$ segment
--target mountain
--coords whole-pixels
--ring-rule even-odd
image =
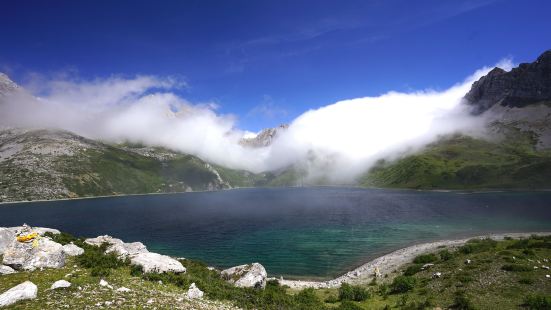
[[[52,130],[5,129],[0,131],[0,186],[0,201],[70,198],[103,195],[163,192],[176,192],[206,190],[217,190],[231,188],[230,184],[224,180],[213,166],[194,156],[174,152],[160,148],[124,145],[112,145],[85,138],[66,131]]]
[[[287,124],[283,124],[279,126],[274,128],[269,128],[262,130],[259,134],[254,137],[250,138],[243,138],[240,142],[241,145],[248,147],[254,147],[254,148],[270,146],[279,134],[287,129],[290,126]]]
[[[431,188],[455,189],[508,188],[551,188],[551,51],[546,51],[533,63],[520,65],[508,72],[497,67],[474,83],[471,89],[465,96],[465,104],[472,108],[472,113],[485,121],[488,134],[488,139],[475,138],[459,135],[445,137],[427,146],[420,152],[389,162],[382,160],[359,178],[359,185],[367,186],[432,189]]]

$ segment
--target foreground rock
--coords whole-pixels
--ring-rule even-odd
[[[47,238],[40,238],[28,243],[19,242],[14,239],[8,248],[5,250],[3,258],[3,264],[11,267],[17,270],[27,270],[31,271],[40,268],[62,268],[65,264],[65,253],[62,245]]]
[[[198,288],[197,287],[195,283],[192,283],[189,288],[187,293],[187,297],[190,299],[199,299],[203,297],[204,293],[203,291],[202,291]]]
[[[3,307],[11,305],[19,301],[29,299],[33,299],[37,297],[37,286],[30,281],[26,281],[12,288],[5,292],[0,295],[0,307]]]
[[[14,239],[15,237],[15,233],[9,229],[7,228],[0,228],[0,255],[2,255],[9,246]]]
[[[51,287],[50,289],[53,290],[63,288],[69,288],[71,285],[71,283],[65,280],[59,280],[55,282],[54,282]]]
[[[109,244],[109,245],[105,252],[108,253],[115,253],[119,258],[124,259],[129,258],[142,253],[149,253],[146,247],[143,243],[139,242],[125,243],[120,239],[112,237],[108,235],[104,235],[93,238],[85,239],[85,243],[96,246],[100,246],[105,243]]]
[[[158,273],[164,273],[168,272],[181,273],[186,273],[186,268],[178,261],[168,256],[155,253],[141,253],[136,255],[130,259],[132,265],[140,266],[145,274],[151,272]]]
[[[14,269],[8,266],[0,265],[0,275],[2,275],[11,274],[17,272]]]
[[[267,273],[265,269],[261,264],[257,263],[251,264],[238,266],[227,269],[221,272],[223,278],[227,281],[234,284],[236,286],[240,287],[265,288],[266,284]]]
[[[83,254],[85,250],[77,246],[72,243],[69,244],[63,245],[63,251],[69,256],[78,256]]]

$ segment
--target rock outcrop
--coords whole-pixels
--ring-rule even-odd
[[[534,63],[524,63],[508,72],[500,68],[494,68],[485,76],[481,78],[473,84],[471,89],[464,97],[468,103],[473,107],[473,114],[481,114],[497,104],[506,107],[524,107],[536,103],[546,102],[551,100],[551,49],[540,55]]]
[[[0,295],[0,307],[8,306],[14,304],[19,301],[29,299],[33,299],[37,297],[37,293],[38,289],[36,285],[30,281],[26,281],[16,286],[1,294]]]
[[[3,257],[3,264],[11,267],[17,270],[27,270],[31,271],[40,268],[62,268],[65,264],[65,253],[62,245],[49,239],[49,238],[44,237],[28,243],[19,242],[14,238],[11,244],[5,251]]]
[[[186,273],[186,268],[178,261],[168,256],[155,253],[140,253],[130,258],[132,264],[141,267],[143,272],[146,273],[154,272],[155,273],[164,273],[168,272],[181,273]]]
[[[0,255],[4,254],[5,249],[11,244],[15,237],[15,233],[11,230],[7,228],[0,228]]]
[[[197,287],[195,283],[192,283],[189,288],[187,292],[187,297],[190,299],[199,299],[203,297],[204,293],[203,291],[202,291],[198,288]]]
[[[78,256],[83,254],[85,250],[77,246],[72,243],[69,244],[63,245],[63,251],[69,256]]]
[[[268,128],[263,130],[254,137],[250,138],[244,138],[239,141],[240,145],[247,147],[258,148],[270,146],[277,137],[290,126],[286,124],[283,124],[275,128]]]
[[[148,253],[147,247],[140,242],[124,243],[121,239],[110,237],[112,236],[105,235],[94,238],[85,239],[85,243],[96,246],[100,246],[104,243],[110,244],[106,250],[106,253],[115,253],[120,259],[130,258],[138,254],[144,253]]]
[[[265,288],[266,284],[267,273],[265,269],[261,264],[257,263],[252,263],[254,264],[242,265],[233,267],[222,271],[221,274],[224,279],[229,282],[239,287]]]

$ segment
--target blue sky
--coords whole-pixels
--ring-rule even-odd
[[[132,76],[138,74],[177,77],[186,81],[187,87],[179,91],[183,97],[195,103],[214,102],[219,105],[219,113],[237,114],[239,127],[254,131],[288,122],[305,111],[345,99],[379,95],[388,91],[407,91],[431,88],[441,90],[461,81],[480,67],[494,64],[504,57],[512,57],[514,63],[532,61],[544,50],[551,48],[551,2],[543,0],[449,1],[434,0],[408,1],[249,1],[12,1],[3,3],[0,21],[0,70],[9,74],[16,82],[23,83],[32,74],[54,75],[67,72],[85,79],[115,75]]]

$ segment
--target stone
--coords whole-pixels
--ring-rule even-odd
[[[435,265],[432,263],[426,263],[428,264],[424,264],[421,269],[424,270],[425,270]]]
[[[190,299],[199,299],[203,297],[204,294],[205,293],[198,288],[197,288],[195,283],[192,283],[189,288],[187,292],[187,297]]]
[[[121,287],[116,290],[117,292],[126,293],[132,291],[128,288],[124,287]]]
[[[465,261],[465,264],[471,264],[472,262],[472,260],[468,259]]]
[[[85,250],[77,246],[72,243],[69,244],[63,245],[63,251],[69,256],[78,256],[83,254]]]
[[[16,272],[14,269],[8,266],[2,265],[0,265],[0,275],[3,275],[12,274]]]
[[[142,271],[145,273],[164,273],[168,272],[181,273],[185,273],[186,269],[180,262],[175,259],[165,255],[154,253],[146,252],[148,253],[140,253],[130,258],[131,264],[142,267]]]
[[[65,264],[65,253],[61,244],[53,241],[46,237],[43,237],[27,243],[19,242],[14,239],[8,248],[5,250],[3,258],[3,264],[11,267],[17,270],[27,270],[31,271],[40,268],[62,268]]]
[[[124,259],[143,253],[148,253],[146,246],[140,242],[124,243],[121,239],[115,238],[108,235],[105,235],[94,238],[85,239],[85,243],[96,246],[100,246],[104,243],[110,244],[104,253],[115,253],[119,258]]]
[[[441,272],[437,272],[433,274],[432,277],[433,278],[439,278],[443,275],[442,274]]]
[[[265,269],[261,264],[257,263],[252,263],[254,264],[242,265],[233,267],[222,271],[221,274],[224,279],[229,282],[239,287],[248,287],[265,289],[266,283],[267,273]]]
[[[3,255],[4,252],[9,246],[15,238],[16,237],[15,233],[11,230],[7,228],[0,228],[0,255]]]
[[[101,279],[99,283],[100,286],[110,288],[108,289],[113,289],[113,286],[109,284],[106,280],[102,279]]]
[[[147,253],[148,251],[145,246],[140,242],[135,242],[131,243],[127,243],[113,244],[106,249],[105,253],[115,253],[119,258],[123,259],[134,256],[141,253]]]
[[[71,283],[65,280],[59,280],[55,282],[54,282],[51,287],[50,289],[53,290],[61,288],[69,288],[71,285]]]
[[[0,295],[0,307],[3,307],[11,305],[21,300],[34,299],[37,297],[37,293],[38,289],[36,285],[30,281],[26,281],[16,286],[1,294]]]

